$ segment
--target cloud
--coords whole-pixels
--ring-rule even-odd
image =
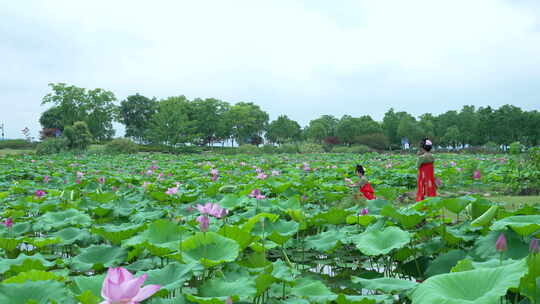
[[[269,112],[272,118],[284,113],[304,124],[322,114],[370,115],[379,120],[388,108],[393,107],[418,115],[424,112],[440,113],[467,104],[481,105],[510,103],[530,109],[540,107],[540,89],[540,7],[537,1],[458,0],[454,1],[343,1],[339,3],[324,1],[94,1],[53,1],[7,2],[0,13],[0,57],[4,67],[0,74],[0,100],[3,110],[0,119],[6,121],[9,137],[18,137],[20,129],[27,125],[37,132],[41,98],[48,93],[47,82],[64,82],[88,88],[99,87],[114,91],[119,100],[137,92],[159,98],[183,94],[189,97],[216,97],[230,102],[253,101]]]

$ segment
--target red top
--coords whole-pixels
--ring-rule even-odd
[[[424,200],[426,196],[433,197],[437,195],[436,192],[437,187],[435,181],[434,172],[434,168],[433,163],[424,163],[419,167],[418,176],[418,189],[416,199],[416,201],[420,201]]]
[[[362,192],[365,198],[369,200],[375,199],[376,198],[374,195],[374,190],[369,182],[365,184],[360,188],[360,192]]]

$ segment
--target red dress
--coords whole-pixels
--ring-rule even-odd
[[[416,197],[416,201],[420,201],[424,200],[426,196],[431,197],[436,196],[436,191],[437,187],[435,181],[434,172],[434,168],[433,163],[424,163],[419,167],[418,176],[418,189]]]
[[[370,183],[366,183],[360,188],[360,192],[362,192],[365,198],[369,200],[375,199],[376,198],[374,195],[374,190],[371,185]]]

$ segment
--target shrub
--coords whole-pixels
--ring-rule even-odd
[[[266,154],[271,154],[276,153],[277,149],[274,145],[266,144],[262,147],[262,152]]]
[[[258,154],[260,153],[260,149],[257,146],[249,144],[245,144],[238,147],[238,153],[243,154]]]
[[[302,143],[299,147],[299,152],[302,153],[320,153],[324,152],[323,146],[315,143],[304,142],[306,143]]]
[[[139,149],[137,144],[136,144],[131,140],[127,138],[116,138],[109,142],[105,145],[105,151],[109,153],[134,153],[138,152]]]
[[[499,145],[494,142],[490,141],[491,142],[486,143],[483,147],[486,152],[494,153],[499,152],[500,152],[500,145]]]
[[[525,149],[522,148],[524,148],[522,144],[518,141],[519,142],[514,142],[510,144],[509,149],[509,153],[514,155],[519,154]]]
[[[28,141],[23,139],[16,139],[12,140],[0,140],[0,149],[31,149],[35,148],[37,144]]]
[[[349,153],[349,147],[345,146],[337,146],[333,148],[332,152],[337,153]]]
[[[299,153],[299,149],[298,145],[294,144],[283,144],[278,148],[278,152],[281,153],[289,153],[287,154]]]
[[[37,145],[36,150],[36,154],[40,155],[53,154],[62,152],[68,150],[68,141],[66,138],[62,137],[57,137],[55,138],[50,138],[46,139]]]
[[[81,121],[73,123],[73,126],[69,126],[65,127],[63,134],[67,140],[70,149],[77,149],[84,150],[88,148],[92,141],[92,137],[89,131],[88,127],[86,123]]]
[[[358,136],[355,141],[359,144],[367,146],[371,148],[379,150],[383,150],[387,149],[389,145],[389,141],[387,137],[387,136],[382,133],[372,133],[374,134],[369,134]]]
[[[350,153],[360,154],[372,152],[372,149],[369,147],[365,145],[356,145],[349,148],[349,150]]]
[[[56,128],[43,128],[40,132],[40,139],[43,140],[47,138],[54,137],[56,137],[57,132],[60,132],[61,134],[61,130]]]

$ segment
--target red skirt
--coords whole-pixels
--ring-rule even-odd
[[[360,188],[360,192],[362,192],[365,198],[369,200],[375,199],[376,198],[374,195],[374,190],[371,185],[370,183],[366,183],[365,185]]]
[[[426,196],[428,197],[432,197],[436,196],[436,191],[437,187],[435,181],[434,172],[434,168],[433,163],[425,163],[420,166],[418,173],[418,188],[416,197],[416,201],[420,201],[424,200]]]

